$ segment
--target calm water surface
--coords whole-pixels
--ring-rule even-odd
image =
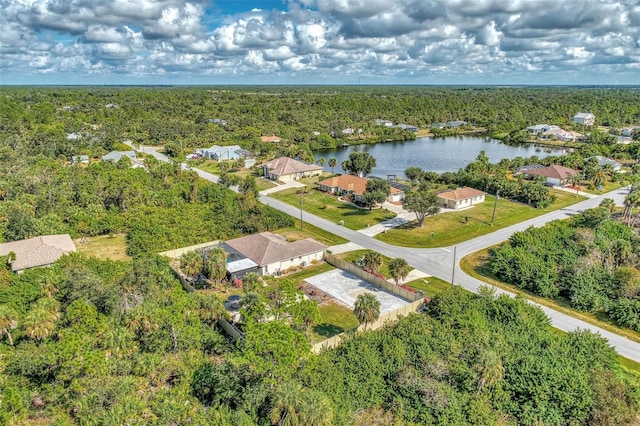
[[[480,151],[484,150],[491,162],[495,163],[504,158],[529,157],[536,156],[543,158],[552,155],[562,155],[567,152],[562,149],[551,149],[528,144],[517,146],[506,145],[499,141],[492,139],[477,137],[448,137],[440,138],[422,137],[413,141],[380,143],[371,145],[357,145],[326,151],[319,151],[314,154],[316,160],[321,157],[327,159],[334,157],[338,160],[337,165],[333,172],[342,173],[340,165],[342,161],[348,159],[350,152],[367,152],[376,158],[377,165],[371,174],[382,177],[393,174],[404,177],[404,170],[410,166],[417,166],[423,169],[440,173],[447,171],[457,171],[476,159]],[[324,165],[325,171],[331,171],[330,166]]]

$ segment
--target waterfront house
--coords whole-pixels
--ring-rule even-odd
[[[353,202],[360,202],[366,190],[366,185],[369,179],[347,174],[342,175],[323,180],[318,182],[319,190],[332,194],[341,195],[347,195],[351,197]],[[387,201],[392,202],[400,202],[404,197],[404,192],[401,190],[392,186],[390,195],[387,197]]]
[[[268,179],[285,182],[297,180],[305,177],[320,176],[323,170],[322,167],[315,164],[310,164],[287,157],[280,157],[262,165],[264,177]]]
[[[446,190],[437,194],[438,201],[441,206],[445,208],[456,209],[460,209],[478,204],[484,202],[486,193],[477,189],[468,187],[451,190]]]
[[[580,171],[554,164],[546,167],[531,169],[523,171],[523,174],[528,177],[542,176],[542,177],[546,178],[546,184],[552,186],[564,185],[572,176],[582,173]]]

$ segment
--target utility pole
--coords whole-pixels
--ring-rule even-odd
[[[499,188],[496,192],[496,196],[493,211],[492,213],[491,226],[493,226],[494,222],[495,215],[497,206],[497,204],[499,197]]]
[[[456,252],[457,246],[454,246],[453,255],[452,273],[451,278],[451,284],[454,285],[455,272],[456,262]]]

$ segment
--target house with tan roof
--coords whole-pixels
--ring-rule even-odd
[[[0,256],[8,256],[12,252],[15,256],[15,260],[9,260],[12,271],[19,272],[31,268],[51,265],[62,256],[71,252],[75,252],[76,248],[71,238],[68,234],[40,236],[34,238],[4,243],[0,244]]]
[[[264,177],[273,180],[287,182],[301,179],[301,178],[321,175],[323,171],[322,167],[315,164],[310,164],[287,157],[280,157],[262,165]]]
[[[270,135],[272,136],[261,136],[260,138],[262,142],[273,143],[277,143],[281,142],[282,139],[279,137],[275,135]]]
[[[484,202],[486,193],[476,189],[467,187],[450,190],[446,190],[437,194],[437,196],[439,203],[442,207],[456,210],[468,207]]]
[[[523,172],[526,177],[539,176],[546,178],[546,184],[552,186],[564,185],[568,180],[570,178],[575,175],[580,174],[580,171],[554,164],[546,167],[525,170]]]
[[[278,275],[283,271],[292,267],[306,266],[315,261],[322,260],[323,254],[327,247],[313,239],[309,238],[289,243],[285,237],[267,232],[250,235],[226,241],[222,248],[229,253],[239,254],[250,260],[258,266],[258,270],[261,275]]]
[[[341,195],[348,195],[352,197],[352,201],[359,202],[366,190],[366,185],[369,179],[349,174],[344,174],[342,175],[323,180],[318,182],[319,190],[332,194]],[[404,193],[403,191],[392,186],[390,194],[386,201],[395,202],[401,201],[404,197]]]

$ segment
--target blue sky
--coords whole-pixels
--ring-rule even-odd
[[[640,2],[633,0],[291,0],[254,1],[250,0],[0,0],[0,84],[409,84],[509,84],[640,85]]]

